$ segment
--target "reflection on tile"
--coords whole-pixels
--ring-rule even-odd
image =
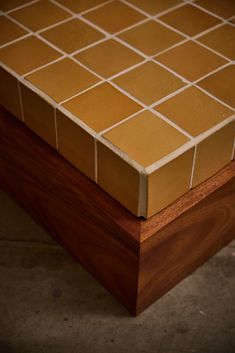
[[[115,127],[111,130],[105,133],[103,137],[108,140],[122,151],[123,151],[132,159],[136,161],[143,166],[146,167],[159,160],[190,140],[187,137],[170,125],[154,114],[149,111],[145,111]]]
[[[232,107],[235,108],[235,65],[231,65],[215,73],[201,81],[197,84]]]
[[[185,85],[182,80],[177,77],[168,71],[157,64],[152,62],[148,62],[114,79],[113,81],[122,88],[146,104],[151,104]]]
[[[231,110],[226,107],[210,97],[206,94],[195,87],[191,87],[164,102],[156,107],[155,109],[170,119],[193,136],[196,136],[209,129],[219,123],[233,114]]]
[[[210,11],[222,17],[227,18],[232,17],[230,16],[235,15],[235,1],[233,0],[197,0],[195,3]]]
[[[0,3],[0,10],[4,11],[8,11],[13,9],[19,6],[21,6],[30,2],[32,0],[2,0]]]
[[[0,45],[3,45],[16,39],[22,36],[27,34],[27,32],[19,26],[7,18],[3,16],[0,16]]]
[[[223,55],[232,60],[234,60],[235,58],[235,27],[230,25],[224,25],[204,35],[198,39],[199,41]]]
[[[84,15],[84,17],[91,21],[108,32],[113,33],[117,32],[138,22],[146,18],[142,14],[136,11],[127,5],[119,1],[114,1],[107,4]]]
[[[66,58],[59,61],[37,71],[33,73],[25,78],[52,98],[58,103],[72,96],[94,84],[100,80],[88,71],[72,60],[68,58]]]
[[[97,132],[101,131],[118,122],[141,109],[139,105],[111,85],[107,83],[103,83],[96,87],[63,104],[64,107],[84,122],[90,127]]]
[[[72,20],[54,27],[41,33],[42,36],[62,50],[68,53],[71,53],[96,41],[103,37],[102,33],[93,28],[84,22],[78,19],[72,19]]]
[[[156,59],[173,70],[181,75],[190,81],[194,81],[223,65],[226,64],[227,61],[214,53],[203,47],[191,41],[188,41],[156,57]]]
[[[220,22],[217,18],[191,5],[187,4],[187,5],[183,6],[168,13],[160,17],[160,21],[161,20],[180,31],[190,36],[193,36],[210,28],[216,25]]]
[[[143,60],[143,58],[139,55],[125,46],[114,40],[110,39],[97,45],[90,48],[76,55],[75,54],[75,58],[102,76],[106,78],[118,73],[129,67],[134,65]]]
[[[27,6],[11,13],[10,16],[20,22],[20,23],[34,31],[36,31],[54,24],[67,18],[71,16],[70,14],[59,7],[52,3],[48,0],[40,0],[40,1]]]
[[[10,45],[0,49],[0,61],[1,61],[19,74],[23,75],[30,71],[48,63],[58,58],[61,54],[34,36],[31,36],[24,39],[18,41]]]
[[[57,2],[71,10],[77,13],[88,10],[105,2],[106,0],[67,0],[57,0]]]
[[[132,29],[128,30],[123,33],[119,35],[119,37],[134,47],[140,50],[147,55],[152,55],[156,54],[161,51],[166,49],[171,46],[184,39],[184,37],[177,33],[154,21],[149,21],[145,23],[140,25],[139,25]]]
[[[180,0],[156,0],[158,1],[150,0],[128,0],[128,2],[136,6],[140,9],[145,11],[152,15],[154,15],[166,10],[167,10],[172,7],[179,4],[182,1]]]
[[[95,179],[95,153],[94,138],[83,129],[77,124],[67,117],[61,112],[57,110],[56,114],[58,133],[58,147],[60,154],[64,156],[71,163],[86,175],[93,180]]]

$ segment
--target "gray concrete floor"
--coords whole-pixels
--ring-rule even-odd
[[[4,193],[0,191],[0,353],[130,353],[182,353],[186,352],[219,353],[235,353],[235,241],[225,248],[199,269],[136,318],[131,317],[124,307],[120,304],[59,246],[20,208]]]

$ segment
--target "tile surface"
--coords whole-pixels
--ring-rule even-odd
[[[181,0],[160,0],[156,1],[152,0],[128,0],[129,3],[134,5],[152,15],[157,14],[166,10],[172,7],[181,3]]]

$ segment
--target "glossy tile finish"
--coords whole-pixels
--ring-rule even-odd
[[[0,1],[0,92],[0,103],[44,140],[57,150],[68,161],[100,186],[136,216],[150,217],[160,211],[192,188],[210,177],[230,162],[234,155],[235,121],[235,49],[234,2],[230,0],[198,0],[194,1],[172,0],[109,0],[40,0],[29,2],[25,0]]]

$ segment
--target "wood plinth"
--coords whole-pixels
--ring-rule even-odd
[[[217,174],[179,199],[157,215],[147,220],[135,217],[94,183],[68,163],[53,149],[7,112],[0,108],[0,187],[16,200],[40,224],[61,244],[101,283],[135,315],[141,312],[234,238],[235,238],[235,161]]]

